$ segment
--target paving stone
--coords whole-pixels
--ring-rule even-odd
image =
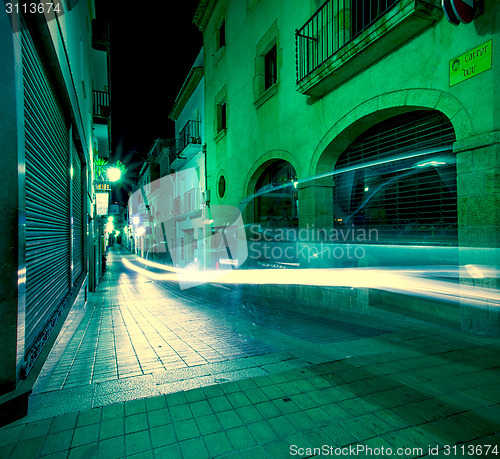
[[[229,410],[233,409],[231,404],[225,395],[220,395],[222,396],[213,397],[208,400],[208,402],[211,408],[215,413]]]
[[[273,442],[267,443],[263,446],[268,456],[266,457],[285,457],[289,455],[290,449],[290,444],[283,440],[278,440]]]
[[[24,459],[38,456],[42,448],[44,441],[44,437],[36,437],[28,440],[19,442],[13,446],[10,450],[10,455],[7,457],[18,459]]]
[[[201,436],[197,438],[195,438],[188,440],[179,442],[178,445],[184,458],[193,458],[191,459],[202,458],[204,459],[210,456]]]
[[[254,423],[248,424],[247,427],[250,432],[257,441],[261,444],[276,440],[279,436],[274,430],[269,422],[265,421],[261,421]]]
[[[99,434],[100,424],[91,424],[86,426],[78,427],[75,429],[71,445],[72,449],[80,446],[97,442],[99,438]]]
[[[339,424],[331,424],[322,428],[321,427],[321,431],[330,438],[333,444],[343,447],[348,445],[353,444],[358,442],[357,438]]]
[[[131,433],[140,431],[148,429],[148,423],[147,414],[144,412],[136,414],[125,417],[125,432],[127,435]]]
[[[216,415],[223,430],[229,429],[243,425],[243,421],[241,419],[238,415],[236,411],[224,411],[226,412],[217,413]]]
[[[254,447],[244,450],[240,452],[240,458],[243,459],[267,459],[270,457],[267,451],[261,446],[259,445]]]
[[[22,425],[7,426],[0,430],[0,448],[1,448],[7,445],[15,444],[18,440],[22,434],[26,424],[20,424]]]
[[[151,432],[151,438],[152,446],[154,449],[175,443],[176,439],[175,430],[173,424],[168,424],[161,426],[152,428],[150,432]]]
[[[253,405],[249,405],[247,406],[235,409],[236,412],[242,421],[246,424],[259,421],[263,419],[262,415],[259,412]]]
[[[239,392],[233,392],[226,395],[229,402],[233,408],[237,408],[249,405],[252,403],[246,395],[242,392],[237,391]]]
[[[73,434],[73,430],[66,430],[58,432],[47,435],[46,439],[41,452],[42,455],[46,455],[53,454],[59,452],[63,452],[67,451],[70,447],[72,440]]]
[[[84,446],[75,447],[70,449],[68,459],[90,459],[97,458],[98,450],[98,442],[92,442],[94,443],[83,445]]]
[[[53,421],[50,428],[50,433],[55,433],[61,431],[70,429],[74,429],[77,425],[78,413],[68,413],[63,415],[56,417]]]
[[[177,444],[173,444],[171,445],[170,445],[154,449],[154,454],[155,458],[160,459],[182,459],[182,454],[180,449],[178,445]]]
[[[181,441],[196,437],[200,434],[196,423],[194,419],[188,419],[190,420],[178,421],[174,423],[174,429],[178,440]]]
[[[212,433],[221,431],[222,429],[220,423],[215,415],[208,415],[198,418],[195,420],[201,434],[204,435]]]
[[[101,422],[100,432],[99,436],[100,440],[108,439],[114,437],[121,436],[125,434],[125,427],[123,418],[115,418],[104,421]]]
[[[232,446],[224,432],[219,432],[204,436],[204,441],[209,453],[209,457],[213,457],[221,455],[228,453],[232,450]]]
[[[98,445],[98,458],[102,458],[117,459],[125,456],[125,440],[124,436],[118,436],[116,437],[110,438],[100,441]]]
[[[179,421],[188,419],[193,417],[192,413],[189,406],[187,405],[176,405],[169,408],[169,410],[170,416],[173,421]]]
[[[23,430],[19,440],[22,441],[26,441],[35,438],[44,436],[48,433],[52,423],[52,419],[46,419],[27,424]]]
[[[129,401],[124,404],[125,412],[125,416],[129,416],[134,415],[140,413],[144,413],[146,410],[146,403],[144,399],[139,399],[135,400]]]
[[[332,420],[330,415],[325,411],[319,407],[318,408],[314,408],[304,411],[304,413],[313,423],[315,427],[323,427],[329,424]]]
[[[150,432],[148,430],[142,431],[133,433],[125,435],[125,446],[126,456],[139,453],[151,450]]]
[[[275,432],[279,438],[282,438],[298,431],[305,430],[299,425],[301,420],[296,418],[290,419],[291,415],[287,415],[269,419],[267,419],[267,422]]]

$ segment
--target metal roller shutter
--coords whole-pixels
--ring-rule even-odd
[[[83,272],[83,204],[82,175],[82,168],[80,159],[74,143],[72,143],[72,208],[73,230],[73,286]]]
[[[334,207],[335,224],[375,228],[379,231],[379,242],[403,244],[422,244],[455,245],[457,241],[457,202],[455,157],[452,150],[455,134],[450,121],[442,114],[436,111],[420,110],[394,117],[371,128],[363,134],[340,156],[335,168]]]
[[[25,133],[26,187],[26,314],[25,346],[29,372],[30,363],[38,354],[59,316],[62,304],[70,289],[69,256],[70,252],[69,165],[69,137],[63,114],[28,31],[24,27],[22,33]]]

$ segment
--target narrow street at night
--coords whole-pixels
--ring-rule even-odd
[[[444,455],[448,445],[460,444],[457,456],[486,444],[494,452],[500,440],[500,373],[498,367],[500,347],[496,339],[462,334],[419,322],[385,320],[336,312],[336,318],[319,317],[311,306],[279,302],[242,291],[240,286],[207,285],[181,291],[174,282],[156,282],[123,266],[122,257],[137,262],[137,257],[117,248],[109,252],[107,273],[84,309],[72,309],[31,394],[28,416],[0,430],[0,457],[120,457],[222,457],[276,457],[317,455],[313,447],[331,448],[327,454],[355,451],[362,457],[383,451],[406,458],[433,455],[430,447]]]
[[[500,459],[500,57],[500,2],[493,0],[200,0],[136,2],[58,0],[46,2],[6,1],[0,12],[0,167],[2,231],[0,238],[0,459],[162,459],[365,457],[395,458],[452,457]]]

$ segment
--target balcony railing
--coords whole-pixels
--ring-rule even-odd
[[[94,108],[93,112],[94,116],[100,117],[101,118],[105,118],[110,119],[110,99],[108,91],[101,91],[93,90],[94,102]]]
[[[200,121],[191,120],[186,123],[183,129],[179,132],[179,136],[177,140],[177,154],[180,156],[185,148],[189,145],[194,144],[201,144],[200,131]]]
[[[307,22],[304,26],[296,31],[297,83],[304,79],[341,49],[370,27],[373,23],[402,0],[327,0]]]

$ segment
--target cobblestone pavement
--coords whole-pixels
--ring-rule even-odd
[[[124,253],[111,252],[108,272],[84,309],[72,310],[35,386],[28,417],[0,429],[0,457],[181,457],[185,458],[232,457],[242,458],[337,455],[416,457],[437,455],[451,457],[500,457],[500,342],[496,339],[468,335],[420,323],[399,322],[347,314],[320,318],[305,307],[291,310],[283,302],[255,297],[235,288],[214,284],[181,291],[174,283],[153,281],[124,267],[120,260]]]

